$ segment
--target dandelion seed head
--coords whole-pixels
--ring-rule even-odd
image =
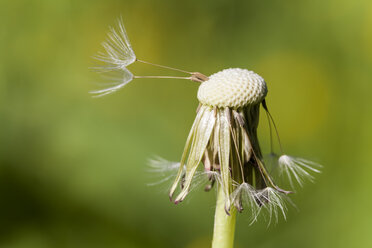
[[[209,79],[201,84],[198,91],[198,100],[203,104],[211,106],[237,108],[259,103],[264,99],[268,91],[264,79],[260,76],[252,71],[238,68],[231,68],[229,69],[225,69],[210,76]]]

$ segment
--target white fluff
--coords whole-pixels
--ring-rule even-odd
[[[91,68],[103,74],[103,77],[109,77],[111,82],[106,85],[111,85],[104,89],[92,91],[89,93],[96,94],[95,97],[103,96],[114,92],[118,90],[124,86],[128,83],[133,80],[133,75],[126,67],[136,61],[136,57],[134,52],[129,41],[124,25],[120,17],[117,24],[117,29],[110,27],[107,40],[102,43],[102,45],[104,48],[105,52],[99,52],[94,58],[102,63],[98,66]],[[116,74],[116,76],[112,78],[111,74]]]
[[[236,205],[241,203],[243,208],[248,208],[250,212],[250,216],[251,224],[258,220],[257,219],[259,215],[262,208],[258,205],[258,202],[256,198],[257,191],[249,184],[247,183],[243,183],[239,185],[238,185],[231,195],[231,202]]]
[[[256,195],[256,199],[261,202],[261,206],[262,205],[264,209],[266,209],[269,215],[269,219],[268,226],[271,222],[273,217],[274,217],[276,222],[278,221],[279,213],[280,212],[281,212],[284,218],[285,219],[286,219],[286,215],[287,207],[285,203],[286,197],[285,195],[270,187],[267,187],[267,188],[257,191]]]
[[[133,80],[133,75],[128,69],[124,68],[123,69],[114,71],[107,72],[103,74],[102,73],[102,78],[107,82],[103,84],[109,87],[99,90],[90,91],[91,94],[95,94],[94,97],[100,97],[114,92],[120,89]]]
[[[122,69],[126,67],[136,61],[136,57],[128,38],[122,19],[120,18],[117,23],[117,30],[111,26],[108,35],[108,39],[101,44],[105,48],[105,52],[99,52],[95,58],[105,63],[105,65],[101,67],[97,67],[97,69],[110,70],[117,70]]]
[[[148,172],[152,173],[156,176],[162,178],[155,182],[147,184],[150,186],[161,184],[168,182],[175,177],[180,167],[180,162],[170,161],[158,156],[152,159],[149,159],[148,163],[149,167]],[[190,192],[191,191],[201,185],[208,184],[212,179],[218,183],[222,182],[221,181],[221,177],[218,172],[211,171],[205,172],[207,171],[196,171],[194,178],[193,183],[190,188]],[[183,168],[183,172],[186,170]]]
[[[279,168],[281,173],[285,173],[287,176],[292,188],[294,188],[294,182],[293,177],[297,183],[302,187],[305,180],[309,180],[309,181],[313,182],[314,178],[310,173],[313,172],[318,173],[322,172],[319,170],[314,168],[314,167],[318,167],[318,168],[322,167],[322,166],[316,163],[300,158],[293,157],[286,155],[282,155],[279,159]]]

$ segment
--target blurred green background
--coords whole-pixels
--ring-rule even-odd
[[[92,64],[91,56],[101,49],[100,44],[106,37],[107,29],[122,14],[131,41],[138,58],[152,62],[204,73],[208,75],[228,67],[239,67],[254,70],[266,79],[269,89],[267,100],[280,132],[283,145],[287,153],[311,159],[324,165],[323,173],[317,177],[317,184],[309,184],[292,197],[299,210],[291,208],[286,222],[281,218],[278,224],[268,227],[263,221],[249,226],[248,215],[239,216],[236,237],[236,247],[372,247],[371,153],[372,143],[372,5],[371,1],[326,0],[184,1],[158,0],[96,1],[48,0],[20,1],[0,0],[0,247],[10,248],[79,247],[177,247],[194,248],[209,247],[212,231],[215,194],[196,190],[178,207],[168,201],[167,184],[151,187],[146,185],[159,179],[147,171],[147,159],[156,155],[179,161],[198,104],[196,96],[198,85],[190,81],[136,79],[119,92],[102,98],[92,98],[87,92],[96,88],[97,76],[88,69]],[[130,68],[136,75],[180,75],[149,66],[133,64]],[[262,119],[260,134],[262,149],[269,152],[269,140],[266,120]]]

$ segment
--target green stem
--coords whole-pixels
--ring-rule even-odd
[[[218,190],[217,203],[215,215],[214,230],[212,245],[212,248],[233,248],[236,217],[236,210],[233,206],[230,211],[230,216],[226,214],[225,209],[225,194],[221,185]]]

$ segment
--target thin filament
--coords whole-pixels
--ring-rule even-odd
[[[268,114],[269,113],[265,111],[266,113],[267,118],[269,127],[270,143],[270,151],[272,155],[273,153],[273,144],[272,129],[271,122],[270,118]]]
[[[269,111],[265,100],[263,100],[262,103],[262,105],[270,119],[274,127],[278,141],[280,148],[282,154],[284,154],[280,139],[279,135],[278,130],[275,123],[273,118]]]
[[[191,80],[191,77],[185,77],[169,76],[134,76],[134,78],[152,78],[167,79],[184,79]]]
[[[167,66],[156,64],[141,60],[137,59],[136,61],[147,64],[152,65],[154,66],[163,68],[172,70],[181,72],[189,74],[193,74],[192,73],[187,71],[175,68],[174,68]]]
[[[235,147],[236,153],[238,157],[240,169],[242,174],[242,179],[243,183],[245,183],[245,179],[243,167],[242,162],[242,160],[239,154],[237,143],[236,138],[235,140],[235,135],[232,129],[231,124],[230,127],[230,132],[232,136],[234,145]]]

